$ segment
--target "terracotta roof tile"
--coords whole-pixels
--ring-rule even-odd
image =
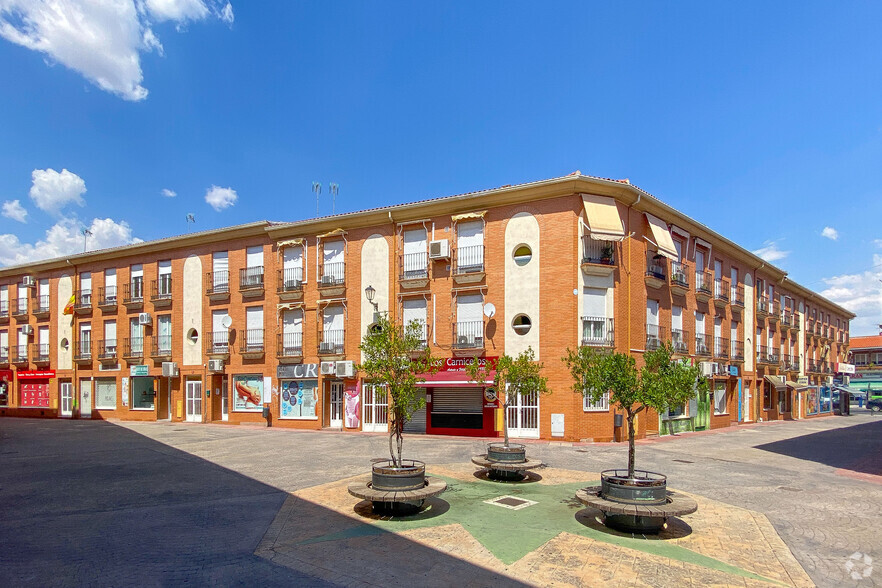
[[[851,337],[849,347],[850,351],[854,351],[861,349],[882,348],[882,335],[877,335],[875,336],[867,336]]]

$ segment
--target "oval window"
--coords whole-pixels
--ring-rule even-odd
[[[191,345],[192,344],[197,344],[198,342],[198,336],[199,338],[198,332],[195,328],[191,328],[188,332],[187,334],[187,338]]]
[[[532,252],[530,247],[525,244],[521,244],[515,248],[513,255],[513,259],[518,266],[523,266],[527,264],[531,260],[532,256]]]
[[[523,335],[529,332],[531,328],[532,324],[530,318],[525,315],[521,314],[516,316],[513,320],[512,325],[514,331],[519,335]]]
[[[60,345],[63,350],[68,350],[69,348],[69,342],[67,338],[62,338],[60,342]]]

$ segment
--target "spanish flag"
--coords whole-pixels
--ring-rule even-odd
[[[74,311],[75,295],[72,295],[64,308],[63,313],[65,315],[72,315]]]

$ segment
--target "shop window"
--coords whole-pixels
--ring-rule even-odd
[[[716,382],[714,389],[714,414],[719,415],[728,413],[727,406],[727,398],[726,383],[722,382]]]
[[[686,405],[685,403],[682,405],[674,407],[670,407],[667,412],[667,416],[670,418],[677,418],[685,415],[687,411],[686,410]]]
[[[593,402],[589,396],[583,396],[583,412],[609,412],[609,392],[605,392],[601,398],[597,402]]]
[[[318,380],[281,380],[280,385],[280,419],[316,419],[316,406],[318,398]]]
[[[532,252],[530,247],[526,244],[522,244],[517,247],[514,251],[513,256],[515,263],[519,266],[523,266],[530,262],[532,257]]]
[[[522,314],[518,315],[513,319],[512,326],[515,332],[520,335],[526,335],[530,330],[532,325],[531,320],[528,316]]]
[[[131,377],[131,408],[135,410],[153,410],[155,394],[154,387],[154,381],[152,377]]]
[[[95,398],[95,409],[115,410],[117,405],[117,392],[115,379],[96,379]]]
[[[766,383],[763,386],[763,410],[771,410],[771,388],[770,384]]]

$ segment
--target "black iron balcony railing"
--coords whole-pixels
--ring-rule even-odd
[[[118,294],[116,286],[99,287],[99,294],[98,307],[107,307],[116,306],[118,302]]]
[[[588,235],[582,236],[582,263],[588,263],[604,265],[615,265],[615,249],[612,242],[593,239]]]
[[[28,345],[16,345],[11,347],[12,362],[18,364],[27,363],[29,362],[28,351]]]
[[[689,289],[688,272],[688,264],[684,262],[679,262],[671,261],[670,266],[671,266],[670,273],[670,282],[672,286]]]
[[[458,275],[484,272],[484,245],[467,246],[459,247],[455,250],[453,269],[453,274]]]
[[[5,365],[9,364],[10,356],[10,349],[8,345],[0,347],[0,364]]]
[[[799,372],[800,366],[799,357],[789,354],[785,354],[782,358],[782,364],[785,371],[795,372]]]
[[[319,347],[318,351],[319,355],[337,355],[342,354],[344,350],[345,334],[345,329],[330,329],[320,331]]]
[[[819,367],[817,362],[813,360],[807,360],[806,364],[806,371],[809,373],[818,373],[819,371]]]
[[[9,310],[9,304],[8,300],[0,301],[0,318],[8,318],[10,313]]]
[[[319,287],[331,287],[345,284],[345,262],[324,262],[319,269]]]
[[[714,299],[723,302],[729,302],[730,298],[731,290],[728,279],[723,278],[714,280]]]
[[[761,345],[757,347],[757,362],[763,364],[775,365],[780,363],[780,358],[779,351],[773,347]]]
[[[228,270],[219,270],[206,273],[206,294],[211,295],[228,295],[230,292],[230,279]]]
[[[277,358],[295,358],[303,356],[302,337],[302,332],[292,332],[290,333],[278,333],[277,352]]]
[[[731,288],[731,292],[730,293],[732,305],[743,308],[745,305],[744,285],[738,285]]]
[[[92,357],[92,343],[91,339],[82,339],[74,343],[74,360],[90,360]]]
[[[220,355],[229,354],[229,331],[225,330],[208,332],[206,353],[213,355]]]
[[[729,357],[730,351],[730,346],[729,339],[720,337],[714,337],[714,351],[713,355],[715,358],[726,359]]]
[[[240,269],[240,291],[247,290],[264,289],[264,266],[253,266]]]
[[[586,346],[609,347],[614,347],[614,319],[605,317],[582,316],[582,332],[581,345]]]
[[[172,348],[172,335],[158,335],[152,337],[151,350],[151,357],[167,357],[171,356]]]
[[[422,350],[426,348],[428,343],[428,339],[429,327],[425,320],[416,319],[410,322],[417,322],[417,331],[420,338],[419,349]]]
[[[734,340],[731,343],[731,360],[742,361],[744,360],[744,344],[742,341]]]
[[[782,325],[789,328],[792,324],[793,320],[793,314],[791,311],[784,309],[786,310],[782,311],[781,318]]]
[[[769,315],[771,312],[771,301],[764,296],[758,296],[756,300],[756,309],[758,315]]]
[[[241,354],[257,353],[263,353],[265,350],[264,333],[264,329],[247,329],[243,332],[241,332],[240,351]]]
[[[801,325],[801,321],[800,316],[798,313],[793,313],[792,316],[792,322],[791,324],[792,328],[799,329]]]
[[[28,313],[28,298],[19,298],[15,300],[13,312],[13,316],[26,316]]]
[[[699,356],[710,356],[712,351],[713,336],[707,334],[699,333],[695,337],[695,353]]]
[[[420,279],[424,279],[428,277],[428,255],[426,251],[402,254],[399,259],[401,272],[399,277],[400,281]]]
[[[41,296],[36,296],[34,301],[35,305],[34,312],[36,314],[46,314],[50,312],[50,299],[49,295],[39,295]]]
[[[117,358],[118,351],[117,350],[117,343],[116,339],[106,339],[98,341],[98,356],[99,360],[113,360]]]
[[[50,354],[50,345],[47,343],[36,343],[32,345],[32,362],[43,364],[50,362],[49,352]]]
[[[171,301],[172,297],[172,279],[171,275],[162,275],[156,280],[151,280],[151,301],[155,303],[158,302]]]
[[[303,272],[302,267],[292,267],[278,270],[278,293],[298,292],[303,290],[302,282]]]
[[[124,339],[124,358],[142,358],[144,355],[144,337],[132,337]]]
[[[689,354],[689,331],[681,329],[671,329],[671,343],[675,352],[681,354]]]
[[[453,324],[453,345],[454,349],[475,349],[484,347],[484,325],[482,321],[461,321]]]
[[[696,270],[695,274],[696,292],[709,296],[713,293],[713,275],[710,271],[704,270]]]
[[[127,305],[132,305],[143,304],[144,300],[144,294],[143,279],[140,277],[135,277],[131,282],[124,284],[124,290],[123,303]]]
[[[651,253],[647,257],[647,261],[646,276],[652,278],[664,281],[667,275],[666,268],[666,257]]]
[[[647,323],[646,326],[646,342],[645,346],[647,351],[658,349],[664,343],[664,329],[657,324]]]

